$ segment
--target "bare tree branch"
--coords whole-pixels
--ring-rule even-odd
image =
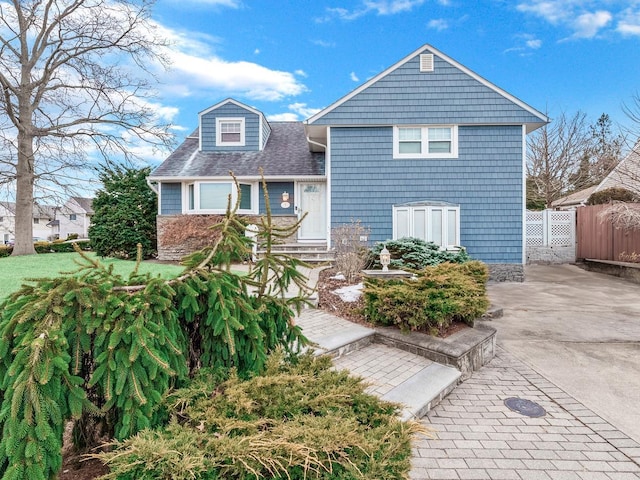
[[[35,188],[52,191],[55,187],[68,188],[81,176],[81,172],[99,156],[104,161],[113,161],[113,156],[132,160],[134,155],[130,140],[137,139],[158,148],[167,148],[172,141],[169,125],[161,121],[153,107],[155,74],[158,66],[167,66],[161,51],[167,42],[157,35],[150,20],[151,0],[11,0],[0,5],[0,148],[0,185],[16,185],[16,242],[14,254],[32,253],[32,214]]]

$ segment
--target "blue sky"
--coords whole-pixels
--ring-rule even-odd
[[[570,114],[582,109],[592,123],[604,111],[615,121],[630,127],[621,105],[631,104],[633,95],[640,94],[640,0],[610,1],[560,0],[285,0],[159,0],[154,11],[154,20],[174,44],[172,50],[173,70],[163,75],[159,102],[166,113],[165,117],[173,121],[180,140],[197,125],[197,112],[230,96],[257,108],[274,120],[302,120],[346,94],[368,79],[426,43],[430,44],[505,90],[552,117],[564,111]]]

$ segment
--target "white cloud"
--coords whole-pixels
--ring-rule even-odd
[[[212,49],[221,41],[217,38],[198,32],[174,30],[156,22],[156,32],[172,44],[164,53],[171,63],[170,72],[165,75],[163,90],[175,96],[190,96],[194,91],[205,92],[213,90],[222,95],[240,95],[256,100],[277,101],[289,96],[294,96],[306,91],[306,87],[290,72],[271,69],[255,62],[245,61],[233,61],[221,58]],[[257,49],[253,52],[257,55],[261,51]]]
[[[289,112],[268,115],[267,119],[271,121],[297,121],[308,118],[319,112],[322,109],[308,107],[307,103],[294,103],[288,105]]]
[[[448,29],[449,27],[447,20],[443,19],[433,19],[428,22],[427,27],[431,29],[434,29],[438,31],[442,31]]]
[[[350,79],[355,82],[358,82],[359,80],[359,79],[355,73],[356,72],[351,72],[350,75]]]
[[[200,57],[190,54],[176,51],[171,53],[172,63],[172,68],[179,73],[178,78],[183,82],[188,82],[190,86],[200,89],[211,89],[220,90],[227,93],[241,94],[251,99],[260,100],[277,101],[289,96],[295,96],[305,91],[306,87],[298,81],[292,73],[284,71],[273,70],[253,62],[243,61],[227,61],[216,56]]]
[[[361,0],[361,4],[352,10],[341,7],[331,7],[326,9],[326,15],[316,20],[319,22],[325,22],[335,18],[346,21],[350,21],[371,13],[379,15],[392,15],[413,10],[414,8],[422,5],[426,0]],[[440,3],[444,5],[448,4],[448,0],[439,0]]]
[[[574,27],[575,31],[574,36],[580,38],[591,38],[597,35],[599,31],[610,23],[612,19],[612,16],[610,12],[601,10],[593,13],[585,13],[578,16],[574,23]]]
[[[517,9],[523,12],[529,13],[533,13],[533,14],[543,18],[553,24],[557,24],[567,18],[567,13],[570,1],[546,0],[534,0],[530,3],[522,3],[518,4]]]
[[[284,113],[269,115],[267,116],[267,120],[270,121],[298,121],[298,115],[294,113],[290,112],[286,112],[288,113]]]
[[[260,49],[257,48],[254,50],[254,54],[257,55],[261,53]]]
[[[634,11],[631,7],[622,12],[621,17],[617,25],[616,30],[620,33],[625,36],[640,36],[640,9]]]
[[[538,39],[530,39],[525,42],[526,46],[532,49],[539,49],[542,45],[542,40]]]
[[[191,2],[209,6],[218,7],[224,7],[236,9],[240,8],[242,4],[240,1],[236,0],[186,0]]]
[[[527,56],[532,54],[532,50],[538,50],[542,45],[543,41],[530,34],[520,34],[516,36],[516,46],[506,49],[504,53],[516,52],[521,56]]]
[[[330,42],[322,40],[313,40],[311,43],[315,45],[320,46],[326,48],[334,47],[337,45],[333,42]]]
[[[364,0],[364,5],[368,11],[373,10],[379,15],[387,15],[410,11],[415,7],[423,4],[425,0]]]
[[[300,69],[298,69],[294,71],[294,74],[298,76],[305,77],[305,78],[309,76],[307,74],[304,70]]]
[[[293,103],[288,106],[290,110],[295,112],[305,118],[311,117],[317,113],[322,109],[318,108],[314,108],[308,107],[307,103]]]
[[[568,39],[585,39],[597,37],[617,20],[616,30],[623,35],[640,35],[640,12],[632,10],[638,8],[638,0],[633,0],[631,8],[628,1],[618,0],[599,1],[593,0],[521,0],[517,7],[519,11],[539,17],[552,25],[564,28],[572,32]],[[605,5],[608,10],[601,8]],[[628,8],[622,10],[623,6]]]

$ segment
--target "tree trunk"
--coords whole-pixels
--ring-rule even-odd
[[[15,236],[15,244],[13,250],[12,256],[36,254],[33,242],[33,226],[34,204],[33,191],[35,174],[34,169],[33,142],[33,137],[23,131],[19,131],[18,136],[18,158],[16,168],[17,177],[16,182]]]

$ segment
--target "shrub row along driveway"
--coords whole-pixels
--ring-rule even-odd
[[[614,277],[588,272],[572,265],[552,266],[526,266],[526,279],[524,283],[501,283],[488,286],[491,302],[504,308],[504,316],[492,322],[498,330],[498,345],[527,363],[549,380],[635,440],[640,442],[640,286]]]

